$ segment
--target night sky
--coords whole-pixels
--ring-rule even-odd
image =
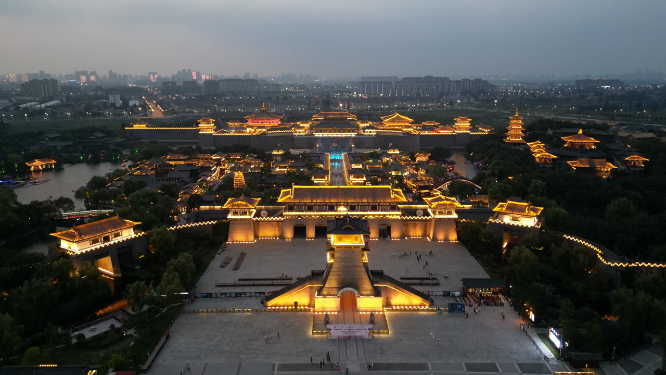
[[[547,1],[428,1],[424,0],[398,1],[319,1],[287,0],[277,1],[137,0],[94,1],[88,0],[0,0],[0,74],[26,72],[70,73],[76,70],[94,70],[105,76],[109,69],[126,74],[146,74],[149,70],[168,75],[184,68],[216,75],[241,75],[247,72],[263,76],[296,73],[332,78],[371,75],[419,76],[424,75],[481,77],[504,74],[541,74],[563,76],[574,74],[598,75],[633,72],[637,69],[666,70],[666,28],[664,24],[666,1],[567,0]]]

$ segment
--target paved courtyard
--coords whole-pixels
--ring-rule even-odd
[[[391,334],[367,340],[335,340],[311,335],[313,316],[308,312],[193,313],[179,315],[170,332],[170,337],[149,374],[178,374],[189,365],[193,374],[276,374],[319,372],[319,362],[329,353],[333,361],[342,363],[342,372],[348,364],[351,372],[367,371],[366,362],[375,362],[373,373],[442,373],[457,374],[493,372],[506,373],[550,373],[561,369],[557,363],[546,365],[537,350],[520,329],[520,320],[510,308],[485,307],[480,314],[471,313],[469,319],[460,314],[438,314],[434,312],[389,312],[386,316]],[[229,244],[227,249],[215,258],[198,283],[197,292],[240,292],[277,290],[281,287],[215,287],[215,282],[234,282],[240,278],[289,276],[294,278],[307,275],[313,269],[323,269],[325,265],[325,240],[260,240],[252,244]],[[415,286],[421,291],[458,291],[462,277],[489,277],[461,244],[431,242],[420,238],[396,241],[370,241],[370,269],[382,269],[392,277],[423,275],[426,260],[431,272],[439,271],[440,286]],[[262,308],[259,297],[199,298],[185,309]],[[240,270],[233,271],[233,264],[242,251],[247,254]],[[452,299],[448,297],[433,297],[436,306],[446,306]],[[235,258],[227,268],[220,268],[220,264],[227,255]],[[409,251],[413,254],[402,259],[396,255]],[[499,316],[502,308],[507,316],[503,321]],[[416,258],[416,252],[424,255],[419,263]],[[310,365],[310,356],[315,364]],[[449,279],[442,278],[448,273]]]
[[[216,257],[197,284],[197,292],[268,291],[280,289],[282,287],[232,287],[223,288],[215,287],[215,282],[235,282],[240,278],[263,277],[278,277],[284,274],[295,278],[309,275],[311,270],[323,270],[326,265],[325,239],[310,240],[295,239],[291,241],[279,240],[259,240],[251,244],[229,244],[226,251]],[[427,267],[442,283],[438,286],[416,286],[418,290],[429,291],[460,291],[460,279],[467,277],[489,277],[461,243],[443,243],[433,242],[423,239],[392,240],[388,245],[384,239],[369,241],[370,252],[369,257],[370,270],[384,270],[387,275],[398,279],[402,276],[425,276]],[[239,270],[234,271],[233,267],[241,251],[247,254]],[[225,268],[219,267],[226,256],[234,257],[231,264]],[[400,258],[398,254],[411,251],[412,255]],[[424,256],[417,262],[416,253]],[[431,251],[433,255],[424,255]],[[443,278],[448,273],[449,278]]]

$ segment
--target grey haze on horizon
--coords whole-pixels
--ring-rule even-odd
[[[499,1],[328,1],[284,0],[280,1],[140,0],[91,1],[87,0],[0,0],[0,74],[26,72],[70,73],[76,70],[95,70],[104,76],[109,69],[128,74],[145,74],[151,70],[167,76],[183,68],[208,74],[241,75],[246,72],[267,76],[298,73],[329,77],[376,75],[419,76],[425,75],[476,76],[507,74],[540,74],[564,76],[575,74],[597,75],[633,72],[638,69],[666,70],[666,31],[663,20],[666,10],[666,1],[572,0],[544,1],[505,0]]]

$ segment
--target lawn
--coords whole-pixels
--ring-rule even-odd
[[[559,358],[559,351],[553,344],[548,337],[548,335],[544,333],[537,333],[538,336],[545,345],[551,352],[556,358]]]
[[[49,120],[35,120],[6,122],[11,132],[16,133],[39,131],[49,132],[92,127],[106,128],[110,130],[120,130],[121,124],[125,123],[128,124],[140,121],[136,118],[122,118],[118,119],[83,119],[61,120],[57,119]],[[158,126],[167,124],[174,121],[170,119],[141,119],[141,121],[145,121],[152,125]]]
[[[94,348],[71,346],[58,348],[50,351],[45,351],[39,363],[46,364],[71,365],[99,365],[103,366],[99,374],[105,374],[108,369],[107,364],[113,354],[117,354],[126,355],[131,342],[134,336],[129,335],[107,346]]]

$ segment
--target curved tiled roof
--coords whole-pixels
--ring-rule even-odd
[[[290,189],[284,189],[277,201],[281,203],[293,202],[314,203],[379,203],[401,203],[407,201],[401,189],[394,189],[389,186],[294,186]]]
[[[507,200],[507,202],[503,202],[499,203],[493,210],[493,211],[511,214],[516,214],[528,216],[536,216],[540,214],[543,209],[542,207],[536,207],[527,202],[519,202]]]
[[[131,228],[141,223],[123,219],[117,216],[110,218],[85,224],[75,226],[68,230],[51,234],[52,236],[72,242],[76,242],[95,237],[111,232]]]
[[[262,102],[262,106],[260,112],[244,117],[248,120],[278,120],[282,118],[282,116],[271,113],[267,111],[265,106]]]
[[[593,138],[586,136],[582,133],[582,129],[580,129],[578,133],[574,135],[562,137],[563,140],[567,142],[579,142],[590,143],[599,142],[599,141]]]

